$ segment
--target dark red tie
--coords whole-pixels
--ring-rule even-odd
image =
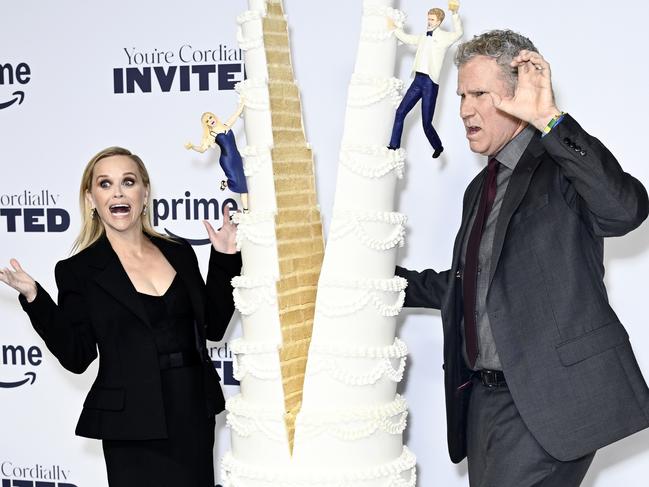
[[[497,159],[493,158],[488,163],[486,176],[483,183],[481,196],[473,225],[469,237],[466,250],[465,263],[462,280],[463,286],[465,345],[470,367],[474,367],[478,354],[478,346],[475,308],[479,249],[485,223],[493,205],[496,193],[496,177],[499,165]]]

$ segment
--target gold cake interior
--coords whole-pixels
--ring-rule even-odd
[[[300,96],[293,73],[287,24],[281,0],[268,0],[267,5],[267,14],[263,21],[263,34],[269,77],[270,106],[274,147],[272,151],[273,170],[277,207],[275,224],[280,273],[277,285],[277,290],[282,339],[280,359],[285,406],[285,421],[291,455],[293,450],[296,417],[302,404],[303,388],[308,351],[311,338],[314,316],[317,284],[324,255],[324,245],[321,218],[317,204],[313,155],[311,149],[307,145],[303,125]]]

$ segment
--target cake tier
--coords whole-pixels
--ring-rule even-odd
[[[268,83],[266,79],[262,77],[256,78],[249,78],[236,84],[235,87],[245,105],[246,110],[245,115],[245,131],[248,144],[258,147],[269,147],[273,145],[272,125],[270,111],[270,97],[268,89]]]
[[[232,431],[233,451],[236,459],[242,462],[296,468],[318,468],[324,459],[342,470],[367,467],[388,462],[398,457],[402,449],[402,433],[406,427],[407,407],[405,400],[400,396],[393,397],[391,401],[360,407],[348,405],[338,410],[305,408],[299,413],[296,424],[295,450],[291,460],[286,454],[286,432],[283,419],[283,409],[271,407],[267,404],[255,404],[244,399],[241,394],[227,400],[227,423]]]
[[[249,275],[255,273],[268,276],[279,277],[279,272],[275,228],[275,213],[253,211],[249,213],[238,213],[233,216],[233,220],[238,226],[236,240],[237,250],[241,250],[243,263],[242,270],[242,275]]]
[[[369,407],[376,404],[384,404],[394,398],[398,382],[402,380],[406,362],[407,350],[405,343],[398,339],[388,346],[351,345],[346,339],[344,345],[332,342],[321,342],[314,337],[311,346],[305,384],[304,410],[309,412],[312,408],[320,410],[325,408],[336,410],[349,406],[362,406]]]
[[[283,407],[284,401],[279,356],[279,343],[253,342],[240,338],[230,342],[231,349],[234,356],[234,376],[240,383],[241,396],[247,401],[254,404],[265,404],[278,410]]]
[[[277,300],[276,281],[275,276],[249,276],[243,275],[235,277],[232,281],[234,289],[233,293],[235,305],[241,315],[243,333],[244,339],[255,342],[282,343],[279,319],[279,309]]]
[[[401,100],[400,93],[404,83],[400,80],[392,77],[376,77],[354,73],[349,88],[343,135],[343,145],[367,145],[374,146],[387,145],[391,133],[395,110]]]
[[[402,24],[405,17],[403,13],[390,7],[383,2],[365,1],[359,42],[354,72],[374,76],[383,76],[393,74],[396,55],[396,45],[391,33],[388,29],[387,18],[391,18],[398,24]]]
[[[339,269],[344,269],[347,276],[363,276],[370,279],[393,277],[396,260],[396,249],[404,244],[406,216],[398,213],[342,209],[334,210],[328,241],[327,254],[323,267],[322,275],[325,280],[324,285],[330,287],[328,283],[332,274],[340,273]]]
[[[323,270],[323,275],[320,280],[316,308],[316,318],[318,325],[314,328],[313,339],[316,343],[336,343],[344,336],[346,342],[353,345],[386,346],[392,344],[395,335],[396,317],[403,305],[407,281],[398,277],[387,279],[361,279],[341,278],[325,275]]]
[[[264,45],[263,35],[262,14],[259,10],[248,10],[240,15],[237,19],[239,25],[238,38],[239,47],[244,51],[244,58],[246,69],[246,75],[250,78],[268,79],[267,60]]]
[[[405,446],[400,456],[391,461],[373,466],[362,468],[336,469],[328,465],[324,466],[322,461],[317,469],[297,465],[289,469],[282,466],[264,468],[250,465],[236,459],[230,454],[226,454],[222,462],[222,476],[228,487],[380,487],[415,487],[416,483],[415,465],[416,461],[415,457]],[[359,452],[354,455],[358,456]]]

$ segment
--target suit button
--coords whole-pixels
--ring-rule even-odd
[[[566,137],[566,138],[563,139],[563,142],[568,145],[569,145],[571,144],[571,140],[570,139]]]
[[[581,156],[584,156],[588,153],[584,150],[581,150],[580,153]]]
[[[575,144],[574,149],[577,153],[578,152],[582,151],[582,148],[580,146],[576,145]]]

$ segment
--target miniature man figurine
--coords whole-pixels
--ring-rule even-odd
[[[459,8],[459,2],[455,0],[450,0],[448,6],[449,10],[452,14],[454,29],[453,33],[439,28],[445,16],[444,11],[439,8],[433,8],[428,11],[428,28],[425,35],[414,35],[406,34],[402,29],[397,27],[392,19],[388,17],[388,28],[393,29],[397,38],[404,43],[418,46],[413,67],[414,79],[404,96],[396,112],[389,149],[396,149],[400,147],[404,121],[407,115],[418,101],[422,99],[422,123],[425,134],[434,151],[432,158],[438,158],[443,150],[442,143],[432,123],[438,91],[439,77],[446,52],[451,45],[461,38],[463,31],[461,20],[457,12]]]

